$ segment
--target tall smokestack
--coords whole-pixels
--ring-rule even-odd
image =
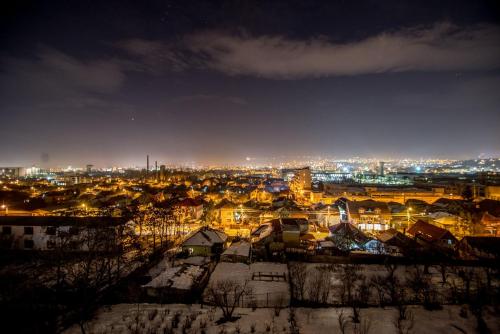
[[[149,155],[147,155],[147,161],[146,172],[146,176],[148,176],[149,172]]]
[[[155,163],[155,180],[158,181],[158,165],[156,160]]]

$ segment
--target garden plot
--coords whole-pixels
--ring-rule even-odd
[[[84,325],[86,332],[97,334],[163,333],[178,334],[182,333],[191,334],[273,333],[277,334],[292,333],[292,326],[302,334],[331,333],[340,333],[339,324],[339,314],[343,314],[346,321],[346,333],[354,333],[354,325],[350,320],[351,312],[350,308],[308,308],[282,309],[278,316],[272,308],[251,309],[247,308],[236,308],[235,316],[239,317],[237,321],[220,324],[215,323],[221,318],[221,312],[215,308],[197,305],[175,304],[162,305],[158,304],[120,304],[101,308],[93,319]],[[420,307],[415,306],[408,309],[413,318],[411,332],[416,334],[423,333],[429,334],[438,333],[476,333],[476,319],[469,313],[464,317],[460,315],[460,306],[445,306],[441,311],[427,311]],[[369,328],[368,333],[381,333],[394,334],[398,333],[394,322],[397,316],[397,311],[392,308],[367,308],[361,310],[361,325]],[[496,333],[500,332],[498,316],[489,309],[485,312],[484,319],[491,333]],[[75,325],[67,330],[66,334],[77,334],[81,332],[79,327]]]
[[[287,264],[264,262],[258,262],[250,264],[221,262],[217,266],[211,276],[208,285],[215,284],[220,281],[229,280],[235,281],[242,285],[246,283],[250,294],[245,296],[241,302],[240,306],[270,307],[276,305],[288,305],[290,299]]]
[[[233,322],[221,324],[216,323],[222,316],[220,310],[207,306],[179,304],[169,304],[165,305],[155,304],[121,304],[102,308],[97,313],[94,319],[85,325],[86,332],[98,334],[161,333],[179,334],[184,333],[190,334],[253,333],[291,333],[288,319],[289,315],[287,310],[283,310],[277,316],[274,309],[257,309],[253,310],[248,308],[237,309],[236,316],[240,318]],[[81,333],[80,328],[75,325],[67,330],[66,334],[76,334]]]
[[[362,327],[365,326],[369,327],[368,333],[398,333],[396,328],[397,316],[397,311],[393,308],[371,308],[361,309],[361,323],[355,326],[350,320],[351,310],[347,308],[298,308],[296,311],[296,320],[300,329],[300,333],[341,333],[339,326],[339,315],[342,313],[347,320],[347,328],[346,333],[351,333],[355,332],[354,326]],[[445,306],[442,310],[434,311],[427,311],[421,307],[417,306],[410,306],[408,312],[414,320],[406,320],[404,326],[413,326],[410,332],[416,334],[423,333],[476,333],[476,319],[469,313],[466,318],[460,316],[460,306]],[[498,315],[494,314],[491,309],[487,311],[484,318],[488,327],[492,333],[498,333],[500,330],[500,323],[497,319]]]
[[[425,280],[429,283],[430,287],[438,302],[447,303],[451,300],[456,291],[464,288],[468,278],[470,279],[470,289],[475,289],[477,279],[487,283],[488,270],[481,267],[469,267],[429,266],[428,273],[424,275],[424,268],[421,264],[417,266],[409,265],[388,266],[380,265],[357,265],[355,275],[348,276],[342,269],[346,266],[341,264],[301,263],[294,262],[290,264],[290,278],[300,286],[301,274],[295,274],[294,267],[300,267],[304,270],[303,275],[302,293],[296,291],[296,299],[322,304],[338,305],[342,303],[342,291],[347,280],[353,280],[353,290],[363,284],[368,286],[368,295],[363,299],[363,303],[371,305],[378,305],[380,301],[376,286],[377,279],[381,281],[389,275],[392,269],[396,281],[403,289],[407,299],[415,298],[416,293],[412,288],[412,283],[421,280]],[[491,286],[498,287],[500,283],[490,272]]]

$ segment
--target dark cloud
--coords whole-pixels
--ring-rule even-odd
[[[40,47],[33,58],[22,58],[4,57],[1,62],[0,87],[2,94],[2,104],[6,108],[22,108],[36,110],[44,110],[53,111],[59,109],[67,113],[98,108],[108,108],[111,104],[103,99],[103,95],[108,96],[117,92],[122,86],[126,77],[123,67],[118,63],[107,58],[85,61],[68,55],[52,48]]]
[[[481,25],[470,28],[462,29],[447,23],[441,23],[428,28],[419,27],[383,33],[363,40],[346,43],[337,43],[321,37],[307,40],[291,40],[281,36],[262,36],[258,37],[232,36],[217,32],[197,34],[188,38],[188,46],[194,51],[205,55],[209,58],[205,63],[207,67],[232,75],[242,74],[268,78],[287,79],[310,77],[323,77],[341,75],[354,75],[376,73],[414,71],[484,70],[500,68],[500,27],[491,25]]]
[[[151,74],[162,74],[167,71],[180,71],[188,69],[192,66],[185,58],[181,49],[176,49],[170,44],[159,41],[148,40],[136,38],[136,39],[125,40],[115,43],[116,47],[126,52],[130,58],[121,60],[127,69],[135,71],[144,72]]]
[[[413,71],[458,71],[500,69],[500,26],[485,24],[462,28],[446,22],[427,27],[417,27],[385,32],[362,40],[342,43],[338,43],[322,36],[305,40],[294,40],[281,36],[261,36],[231,35],[221,32],[205,32],[189,35],[176,44],[157,41],[135,39],[119,42],[119,47],[141,60],[143,66],[153,72],[168,69],[177,71],[192,68],[212,69],[230,75],[247,75],[275,79],[293,79],[298,78]]]
[[[65,91],[69,89],[73,89],[99,93],[109,93],[114,91],[120,87],[125,78],[122,68],[117,64],[107,59],[100,60],[84,61],[78,59],[51,48],[45,47],[41,47],[36,54],[34,59],[16,59],[9,57],[2,59],[3,78],[7,77],[13,79],[11,82],[26,87],[25,85],[44,91],[50,90],[55,91]]]

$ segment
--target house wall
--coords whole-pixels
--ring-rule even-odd
[[[0,235],[3,240],[10,240],[10,249],[29,250],[40,250],[44,251],[53,249],[59,238],[56,233],[62,232],[70,232],[72,226],[58,226],[57,228],[53,226],[30,226],[32,225],[18,226],[2,225],[0,228]],[[71,236],[72,240],[77,242],[77,248],[72,250],[77,250],[84,251],[88,250],[88,246],[84,243],[80,242],[88,238],[87,237],[89,232],[84,229],[79,229],[77,234]],[[4,227],[10,227],[10,236],[4,233]],[[32,228],[33,233],[24,233],[28,231],[24,228]],[[68,250],[70,246],[68,242]],[[55,234],[52,235],[53,231]]]
[[[235,219],[234,212],[235,209],[231,208],[222,208],[220,209],[219,210],[219,222],[223,225],[229,225],[234,224],[236,223]]]
[[[486,187],[485,188],[485,196],[487,199],[498,200],[500,201],[500,186],[488,186]]]
[[[329,215],[327,211],[324,212],[326,213],[320,213],[316,215],[317,223],[321,226],[327,227],[335,225],[339,223],[340,223],[340,213],[338,212],[334,212],[332,211]]]
[[[188,252],[190,256],[210,256],[211,254],[211,247],[207,246],[200,246],[194,245],[192,246],[182,246],[183,251],[187,251]]]
[[[283,230],[282,235],[283,243],[284,241],[286,247],[297,246],[301,245],[300,244],[300,231],[284,231]]]
[[[200,205],[196,206],[179,206],[179,214],[180,212],[179,219],[182,220],[188,220],[193,219],[197,220],[202,218],[203,212],[203,205]]]
[[[33,232],[32,234],[25,234],[25,226],[13,226],[2,226],[2,236],[5,238],[11,238],[12,241],[11,246],[12,249],[42,250],[47,248],[47,240],[50,240],[50,236],[46,235],[45,231],[45,227],[39,226],[26,226],[27,228],[32,228]],[[10,227],[11,232],[9,237],[5,232],[5,227]],[[25,240],[32,242],[32,247],[25,247]]]

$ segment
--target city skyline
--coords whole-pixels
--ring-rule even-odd
[[[492,0],[271,0],[9,0],[0,2],[0,309],[2,333],[162,333],[166,334],[263,333],[283,334],[350,333],[500,333],[500,69],[500,1]]]
[[[9,4],[2,10],[0,68],[0,106],[3,121],[0,126],[0,164],[17,166],[112,165],[142,165],[146,153],[161,163],[242,164],[249,158],[304,156],[423,158],[465,159],[480,156],[500,156],[500,60],[500,33],[498,5],[488,1],[473,2],[459,1],[419,4],[397,1],[381,4],[369,1],[357,3],[334,2],[327,4],[304,1],[199,3],[195,1],[134,3],[120,1],[73,3],[55,1]]]
[[[479,172],[500,172],[500,158],[483,156],[465,159],[429,158],[404,158],[400,159],[384,157],[351,157],[347,158],[302,156],[303,157],[254,158],[246,157],[243,161],[230,163],[202,163],[193,161],[175,162],[158,160],[153,156],[146,156],[144,160],[128,164],[94,164],[90,162],[83,164],[65,164],[53,165],[46,163],[26,165],[0,165],[0,173],[4,167],[6,170],[13,169],[23,170],[22,174],[33,176],[57,172],[87,172],[91,170],[95,172],[113,172],[139,170],[159,171],[162,167],[172,170],[178,169],[193,170],[215,170],[219,169],[226,170],[257,170],[262,169],[284,170],[308,167],[320,171],[347,173],[353,172],[362,174],[366,172],[379,170],[380,163],[384,163],[388,166],[392,166],[392,172],[431,173],[447,171],[463,174],[473,174]]]

